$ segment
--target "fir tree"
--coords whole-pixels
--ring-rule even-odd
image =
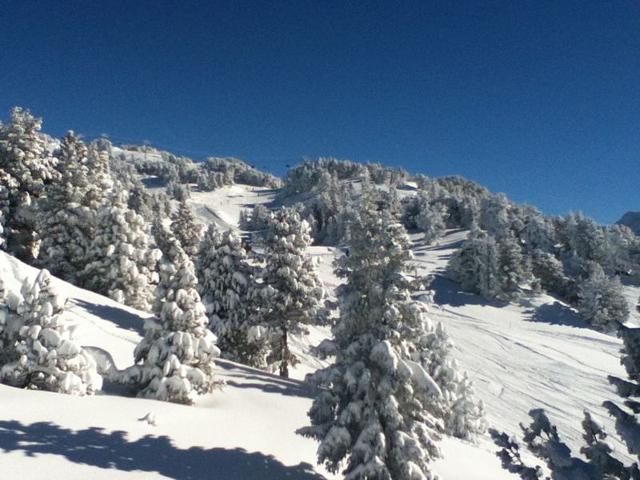
[[[143,218],[127,207],[127,198],[123,191],[116,191],[113,195],[111,201],[102,205],[97,216],[95,236],[87,255],[90,261],[82,272],[84,283],[89,289],[109,296],[117,301],[142,310],[149,310],[153,292],[153,286],[157,281],[155,270],[160,253],[150,248],[150,237]]]
[[[193,260],[196,256],[202,236],[203,228],[201,224],[197,223],[191,209],[183,199],[179,204],[178,209],[172,217],[171,230],[180,243],[183,249]]]
[[[615,330],[628,319],[629,309],[625,298],[622,293],[622,287],[618,278],[608,278],[600,265],[594,262],[587,262],[587,276],[579,284],[578,299],[578,311],[585,320],[595,327],[606,331]]]
[[[6,124],[0,124],[0,184],[2,191],[0,208],[4,217],[4,232],[7,243],[7,250],[22,259],[30,261],[36,257],[38,248],[33,202],[42,195],[45,185],[58,177],[54,168],[55,161],[50,154],[43,136],[40,132],[42,122],[27,111],[17,107],[12,110],[10,122]]]
[[[324,294],[322,285],[314,269],[312,261],[305,251],[311,242],[309,226],[295,210],[283,209],[271,215],[265,241],[265,251],[264,255],[265,267],[262,277],[264,286],[260,292],[260,309],[258,323],[267,327],[273,332],[272,349],[268,362],[279,370],[281,376],[288,377],[289,366],[297,361],[289,346],[289,334],[303,331],[303,325],[310,323],[323,314],[321,300]]]
[[[239,235],[233,231],[218,232],[214,225],[210,225],[201,244],[196,267],[199,281],[198,288],[206,308],[211,330],[216,334],[222,355],[226,358],[258,368],[266,367],[265,359],[266,351],[265,339],[260,327],[255,325],[256,310],[254,297],[257,287],[253,273],[254,268],[250,265],[247,249]]]
[[[517,295],[522,284],[530,279],[530,269],[522,253],[522,250],[515,236],[510,231],[508,233],[500,237],[497,243],[498,251],[500,292],[498,296],[506,300],[513,298]]]
[[[479,294],[490,299],[498,298],[501,293],[498,250],[495,240],[484,232],[478,230],[474,230],[458,251],[453,256],[449,264],[449,269],[454,279],[459,282],[463,290]]]
[[[435,413],[442,394],[437,384],[421,364],[420,343],[426,342],[425,319],[421,308],[409,298],[411,283],[407,276],[407,263],[410,258],[409,240],[402,226],[394,222],[387,211],[376,211],[369,204],[351,226],[350,254],[337,260],[336,273],[347,281],[339,288],[340,317],[333,330],[338,350],[334,364],[314,374],[312,380],[318,387],[318,393],[309,413],[312,425],[298,432],[319,439],[318,460],[334,473],[344,467],[345,478],[351,480],[395,479],[400,480],[435,478],[428,465],[440,453],[436,443],[442,425]]]
[[[61,172],[60,180],[48,186],[45,195],[38,204],[38,229],[41,242],[38,260],[39,264],[49,269],[54,275],[73,283],[78,283],[78,274],[86,264],[86,251],[93,236],[94,219],[90,216],[94,213],[84,202],[89,190],[90,175],[88,161],[88,149],[84,144],[73,132],[69,132],[62,141],[58,167]]]
[[[18,356],[17,360],[3,366],[0,374],[3,382],[20,387],[82,395],[93,393],[100,385],[101,380],[97,374],[95,362],[72,338],[63,318],[64,307],[66,302],[54,289],[51,278],[47,270],[41,270],[34,283],[25,280],[22,290],[23,301],[18,307],[17,311],[21,324],[15,350]]]
[[[168,240],[164,243],[160,271],[160,287],[157,291],[161,306],[159,318],[148,320],[145,325],[145,336],[135,349],[135,365],[127,370],[124,376],[126,382],[133,386],[139,396],[178,403],[192,404],[197,394],[210,393],[216,384],[214,376],[214,360],[220,353],[216,345],[216,337],[207,327],[207,320],[205,309],[197,292],[197,280],[192,263],[173,235],[168,230],[164,236]]]
[[[486,426],[484,418],[484,407],[482,402],[476,402],[474,398],[475,394],[471,381],[466,372],[460,372],[457,363],[452,356],[453,343],[440,322],[433,328],[428,321],[426,324],[427,332],[419,346],[423,366],[439,387],[442,393],[440,401],[435,404],[434,414],[443,420],[444,431],[448,434],[465,439],[471,439],[476,435],[484,432]]]

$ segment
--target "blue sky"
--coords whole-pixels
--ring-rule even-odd
[[[277,1],[271,2],[141,1],[3,1],[0,16],[0,117],[6,118],[12,105],[24,105],[45,119],[45,130],[59,136],[70,128],[91,137],[106,132],[117,142],[150,142],[198,158],[208,155],[233,155],[278,173],[304,156],[327,156],[385,163],[436,176],[458,173],[553,215],[579,209],[603,222],[613,222],[625,211],[640,208],[640,1],[487,1],[457,2]]]

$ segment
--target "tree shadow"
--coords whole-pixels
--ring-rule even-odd
[[[569,326],[576,328],[592,328],[571,308],[557,301],[553,302],[555,303],[541,305],[531,312],[531,321],[545,323],[553,325]]]
[[[107,432],[96,427],[75,431],[47,422],[25,424],[15,421],[0,421],[0,449],[5,452],[22,451],[30,458],[40,454],[49,454],[62,456],[72,462],[107,469],[130,471],[156,472],[164,476],[179,480],[217,480],[244,479],[279,480],[283,479],[300,480],[323,480],[323,476],[315,472],[310,464],[302,463],[295,466],[286,466],[272,456],[257,452],[248,452],[242,448],[229,449],[219,448],[205,449],[198,447],[180,449],[173,445],[168,437],[148,435],[135,441],[128,441],[124,431]]]
[[[159,177],[146,177],[141,179],[141,181],[146,188],[160,188],[165,187],[168,183],[166,179]]]
[[[239,389],[255,389],[263,391],[267,393],[274,393],[286,396],[313,398],[314,394],[312,388],[303,382],[296,380],[286,379],[267,372],[258,371],[253,368],[223,360],[217,359],[215,365],[225,370],[225,383]],[[232,379],[235,377],[243,380],[237,381]]]
[[[458,283],[437,273],[430,284],[428,288],[434,291],[434,303],[440,305],[448,305],[454,307],[461,307],[467,305],[492,306],[498,308],[503,307],[509,303],[496,300],[490,300],[478,295],[471,293],[462,291]]]
[[[144,318],[143,318],[122,308],[106,305],[95,304],[79,299],[73,299],[73,303],[91,314],[112,322],[122,328],[133,331],[141,335],[144,335]]]

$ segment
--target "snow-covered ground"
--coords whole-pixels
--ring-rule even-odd
[[[311,392],[302,381],[304,375],[326,364],[315,356],[312,348],[330,335],[328,327],[312,327],[308,337],[294,338],[293,347],[301,360],[289,380],[229,362],[219,362],[218,376],[227,382],[224,388],[202,398],[192,407],[120,396],[108,390],[95,396],[80,398],[0,386],[0,473],[6,478],[39,479],[43,478],[90,479],[149,478],[202,479],[339,479],[315,465],[315,442],[295,434],[295,430],[307,423],[306,413],[311,404]],[[570,308],[548,295],[529,296],[516,304],[492,304],[476,296],[463,293],[443,274],[449,257],[464,238],[466,232],[451,232],[435,246],[424,246],[415,238],[414,257],[421,273],[434,275],[435,305],[431,309],[432,320],[443,322],[456,344],[455,355],[474,380],[477,394],[485,403],[489,425],[516,434],[519,422],[527,422],[529,408],[545,407],[577,456],[580,442],[579,428],[583,409],[588,409],[612,432],[613,424],[599,404],[616,396],[606,379],[608,374],[625,375],[619,362],[620,340],[589,329]],[[70,297],[70,317],[76,325],[75,333],[81,344],[110,355],[118,368],[129,366],[146,314],[59,281],[59,288]],[[494,480],[518,478],[502,470],[493,445],[487,435],[474,444],[445,437],[441,443],[444,456],[433,467],[446,480]],[[241,209],[257,203],[269,203],[273,198],[273,191],[237,185],[206,193],[194,192],[191,201],[203,222],[215,221],[221,225],[236,226]],[[0,252],[0,272],[7,288],[17,290],[23,277],[34,278],[37,271]],[[331,270],[337,250],[325,246],[310,249],[326,287],[331,290],[340,283]],[[150,412],[156,417],[155,425],[139,420]],[[617,445],[622,457],[626,455],[622,446]]]

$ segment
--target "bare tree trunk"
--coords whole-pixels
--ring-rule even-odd
[[[288,332],[286,327],[283,327],[282,346],[282,355],[280,367],[280,373],[279,371],[280,376],[285,378],[289,378],[289,373],[288,366],[289,360],[288,337]]]

